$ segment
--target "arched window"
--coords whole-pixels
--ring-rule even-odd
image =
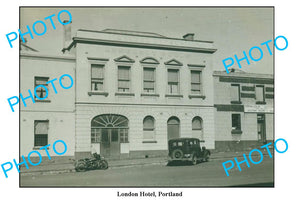
[[[179,138],[180,136],[180,121],[177,117],[173,116],[174,117],[169,118],[168,123],[167,121],[168,131],[167,129],[168,133],[168,140],[174,138]]]
[[[100,115],[93,118],[91,124],[92,128],[103,128],[107,127],[120,128],[128,128],[128,120],[125,116],[113,114],[102,114],[104,115]]]
[[[151,116],[146,116],[143,121],[143,136],[144,140],[154,140],[155,138],[155,121],[153,117]]]
[[[197,116],[198,117],[194,117],[192,121],[192,137],[196,138],[200,138],[198,139],[203,140],[203,122],[201,118]]]

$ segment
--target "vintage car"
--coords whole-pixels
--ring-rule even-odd
[[[169,159],[169,163],[176,161],[189,161],[194,165],[195,165],[199,162],[204,161],[208,161],[210,155],[210,151],[203,146],[201,148],[200,140],[196,138],[178,138],[174,139],[170,139],[168,142]]]

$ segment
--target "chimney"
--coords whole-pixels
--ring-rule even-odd
[[[184,35],[183,38],[183,39],[191,41],[194,40],[194,33],[188,33]]]
[[[63,48],[64,48],[68,47],[72,40],[71,35],[71,26],[72,22],[66,25],[63,25]],[[69,20],[64,20],[63,23],[65,23],[69,22]]]

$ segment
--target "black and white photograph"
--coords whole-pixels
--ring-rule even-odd
[[[1,132],[0,155],[0,196],[2,212],[41,212],[45,213],[84,212],[122,212],[139,213],[168,212],[222,212],[226,213],[281,212],[297,212],[300,173],[297,164],[298,160],[299,140],[296,122],[300,119],[298,93],[299,78],[298,65],[299,35],[298,22],[300,16],[296,2],[290,1],[275,1],[258,0],[248,1],[226,0],[174,1],[158,0],[147,1],[93,0],[78,1],[62,0],[57,1],[17,0],[2,3],[0,18],[0,47],[2,75],[0,79],[0,124]]]
[[[274,37],[274,7],[150,7],[20,7],[20,14],[20,44],[20,158],[26,162],[20,166],[20,187],[189,187],[274,186],[274,145],[274,80],[273,57],[274,45],[268,41]],[[11,108],[17,110],[16,100],[10,99]]]
[[[36,20],[28,32],[20,35],[20,121],[20,154],[28,164],[20,164],[20,187],[31,187],[39,186],[80,187],[191,187],[274,186],[273,154],[274,126],[274,98],[273,55],[267,52],[275,50],[271,42],[270,46],[260,44],[273,38],[273,7],[208,8],[176,7],[132,7],[126,8],[82,7],[66,8],[20,7],[20,30],[25,33],[29,23]],[[245,49],[252,44],[256,49]]]

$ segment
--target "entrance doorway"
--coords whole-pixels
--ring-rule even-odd
[[[91,130],[91,137],[92,143],[96,142],[100,143],[100,155],[109,158],[118,158],[120,155],[120,143],[128,143],[128,119],[124,116],[112,114],[106,114],[100,115],[95,117],[92,121]]]
[[[257,124],[258,130],[257,128],[258,134],[258,141],[261,142],[265,142],[266,140],[266,134],[265,119],[265,114],[257,114]]]
[[[179,138],[180,136],[180,120],[176,117],[172,117],[168,120],[167,124],[168,140],[175,138]]]

